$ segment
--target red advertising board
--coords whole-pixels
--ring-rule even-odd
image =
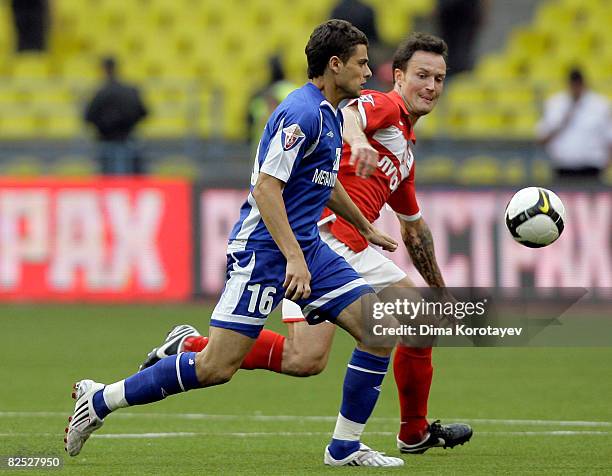
[[[448,286],[459,287],[573,287],[594,288],[597,296],[612,288],[612,193],[604,191],[582,192],[558,191],[566,209],[567,217],[562,237],[549,247],[537,249],[526,248],[513,240],[504,223],[504,209],[515,190],[447,190],[422,188],[418,194],[421,209],[434,237],[437,259]],[[239,208],[246,196],[246,191],[208,189],[200,194],[201,232],[201,281],[199,289],[203,294],[215,295],[222,289],[225,275],[225,251],[227,235],[238,217]],[[413,266],[406,250],[402,244],[395,253],[386,253],[419,285],[425,284]],[[377,226],[391,234],[401,244],[401,239],[397,217],[388,210],[383,210]]]
[[[114,179],[71,180],[50,179],[30,180],[0,179],[0,300],[153,301],[186,299],[192,294],[192,253],[190,184],[182,181],[118,178]]]

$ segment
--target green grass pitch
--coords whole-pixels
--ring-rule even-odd
[[[63,450],[63,429],[74,404],[70,397],[71,383],[83,377],[109,383],[133,373],[148,350],[159,343],[172,324],[187,322],[206,330],[211,306],[203,304],[146,306],[0,305],[1,352],[0,379],[0,455],[58,455],[65,459],[62,470],[19,470],[17,474],[113,475],[168,474],[323,474],[356,472],[361,475],[389,471],[360,468],[327,468],[322,465],[323,450],[332,432],[339,405],[344,369],[352,347],[351,339],[338,332],[329,366],[322,375],[300,380],[263,371],[241,371],[229,385],[174,396],[156,404],[122,410],[108,418],[104,427],[88,442],[80,456],[68,459]],[[450,421],[468,421],[476,431],[471,443],[451,450],[434,449],[421,456],[405,456],[406,466],[391,472],[413,474],[612,474],[612,348],[442,348],[434,350],[434,378],[429,407],[430,417]],[[375,412],[365,431],[364,443],[396,456],[395,436],[398,426],[398,409],[393,377],[389,374]],[[276,313],[270,319],[269,328],[285,332]]]

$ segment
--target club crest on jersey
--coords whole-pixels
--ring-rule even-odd
[[[293,124],[283,129],[283,148],[287,151],[291,149],[303,139],[305,138],[305,134],[301,130],[299,124]]]

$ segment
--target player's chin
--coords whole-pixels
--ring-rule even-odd
[[[362,91],[364,90],[365,86],[366,85],[358,84],[354,89],[355,97],[359,97],[360,96]]]
[[[435,103],[436,102],[432,102],[421,106],[418,110],[417,113],[420,117],[429,113],[434,109]]]

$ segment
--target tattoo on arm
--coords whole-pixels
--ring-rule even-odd
[[[416,223],[412,224],[403,223],[402,230],[402,237],[415,267],[429,286],[436,287],[444,287],[445,283],[436,260],[432,235],[430,230],[425,221],[421,219]]]

